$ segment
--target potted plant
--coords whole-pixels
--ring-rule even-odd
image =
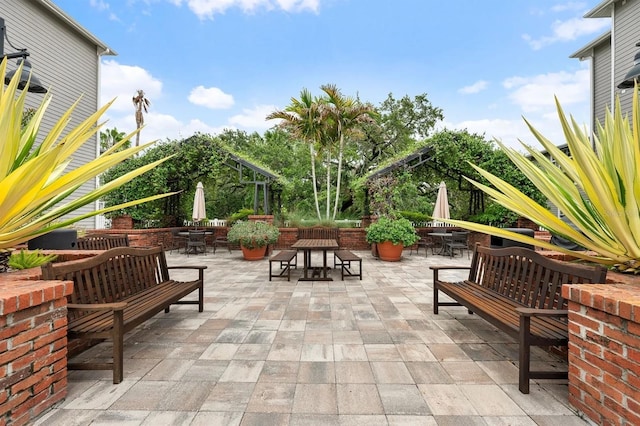
[[[229,242],[239,244],[242,250],[244,259],[249,260],[258,260],[264,258],[268,244],[275,244],[278,240],[280,232],[278,228],[270,224],[264,222],[248,221],[236,221],[228,231],[227,238]]]
[[[401,259],[403,248],[415,244],[419,238],[411,222],[406,218],[395,219],[387,217],[381,217],[366,229],[366,238],[367,242],[376,244],[378,256],[381,260],[390,261],[398,261]]]

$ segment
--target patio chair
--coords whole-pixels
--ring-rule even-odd
[[[200,253],[206,253],[205,231],[189,231],[189,234],[187,242],[186,250],[187,256],[191,253],[197,254]]]
[[[232,252],[231,249],[231,244],[228,240],[226,236],[218,236],[213,239],[213,251],[214,255],[219,245],[220,246],[226,246],[230,254]]]
[[[172,238],[173,240],[170,252],[172,253],[174,249],[177,249],[179,253],[180,252],[180,248],[184,248],[186,251],[187,240],[188,242],[188,237],[183,235],[180,235],[180,228],[173,228],[172,231]]]
[[[470,259],[468,243],[467,241],[469,232],[463,231],[453,231],[451,237],[445,242],[446,246],[446,252],[452,257],[454,257],[455,250],[459,250],[462,257],[464,250],[467,250],[468,259],[469,257]]]
[[[420,247],[424,247],[425,253],[425,257],[429,256],[428,255],[428,250],[430,246],[433,255],[434,253],[434,247],[435,245],[431,237],[430,237],[426,235],[420,235],[420,239],[418,241],[415,245],[411,247],[410,251],[410,255],[413,255],[412,254],[415,249],[416,254],[418,254],[420,249]]]

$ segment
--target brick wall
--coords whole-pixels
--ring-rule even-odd
[[[569,305],[569,402],[576,408],[597,424],[616,425],[640,425],[640,301],[637,284],[618,284],[566,285],[562,288],[564,297],[570,300]]]
[[[1,278],[0,286],[0,425],[24,425],[67,395],[67,319],[66,296],[72,292],[72,282],[44,281],[15,281],[8,278]]]

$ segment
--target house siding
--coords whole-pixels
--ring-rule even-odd
[[[626,74],[633,64],[633,59],[635,54],[640,48],[635,46],[640,39],[640,0],[628,0],[625,2],[617,2],[615,6],[614,23],[613,21],[615,40],[615,63],[614,88],[622,82]],[[622,93],[619,90],[622,112],[630,112],[632,109],[632,90],[627,90]]]
[[[593,112],[595,116],[593,123],[593,130],[597,131],[597,123],[603,124],[607,108],[611,109],[611,90],[612,85],[611,76],[611,47],[610,43],[605,43],[594,48],[594,53],[592,58],[593,76],[594,79],[593,86],[594,91],[592,100],[593,104]]]
[[[14,0],[0,2],[0,14],[5,20],[9,39],[14,46],[28,49],[33,72],[53,96],[43,120],[40,130],[40,139],[47,134],[60,117],[80,98],[69,123],[66,129],[72,129],[96,111],[98,102],[98,79],[99,65],[98,46],[77,31],[36,0]],[[96,136],[88,141],[78,150],[68,169],[73,169],[96,158],[96,148],[98,140]],[[92,179],[79,188],[73,198],[79,197],[96,188],[96,181]],[[29,93],[27,97],[27,107],[37,107],[45,95]],[[91,229],[95,227],[95,218],[89,218],[77,223],[78,228]],[[94,210],[94,205],[90,204],[74,212],[74,216],[86,213]],[[5,54],[14,50],[5,42]],[[12,59],[8,68],[13,70],[16,65]]]

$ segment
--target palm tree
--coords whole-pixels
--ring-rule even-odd
[[[137,95],[132,98],[133,103],[135,107],[135,117],[137,128],[139,130],[144,124],[143,110],[145,114],[148,112],[148,108],[150,105],[150,101],[145,97],[144,90],[137,90]],[[139,146],[140,130],[136,135],[136,147]]]
[[[323,138],[323,125],[320,106],[321,100],[313,97],[307,89],[302,88],[299,99],[291,97],[291,104],[283,110],[277,110],[273,112],[266,117],[267,120],[278,119],[282,120],[279,126],[290,131],[309,145],[311,159],[312,181],[316,211],[319,219],[321,219],[319,207],[316,179],[315,158],[316,158],[315,145],[319,143]]]
[[[338,143],[338,165],[335,201],[332,219],[335,220],[339,204],[342,170],[343,156],[346,138],[353,134],[358,129],[360,125],[366,122],[372,122],[376,114],[374,107],[369,104],[363,104],[356,99],[343,96],[339,89],[333,84],[327,84],[320,87],[327,96],[327,102],[325,105],[325,116],[327,121],[331,126],[330,134],[333,135]]]
[[[118,129],[114,127],[113,129],[106,129],[100,132],[100,152],[101,154],[105,152],[117,143],[121,141],[125,138],[126,134],[117,130]],[[131,144],[128,140],[124,145],[118,149],[121,150],[129,148]]]

